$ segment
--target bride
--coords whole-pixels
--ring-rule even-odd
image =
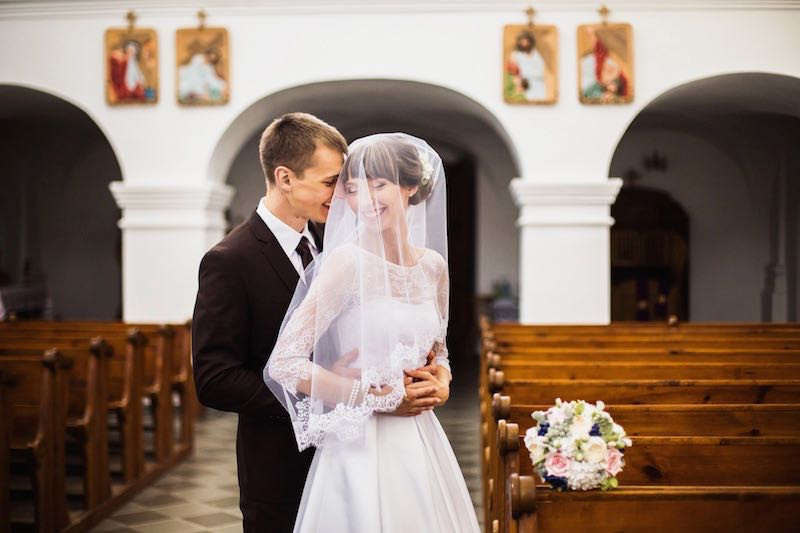
[[[297,288],[264,373],[265,382],[290,413],[299,449],[317,448],[306,482],[294,530],[298,532],[399,533],[418,531],[448,533],[477,532],[479,528],[466,485],[447,437],[432,410],[410,417],[384,416],[402,403],[406,383],[411,387],[447,386],[450,377],[446,339],[449,285],[447,254],[445,179],[441,159],[426,142],[403,133],[373,135],[353,142],[341,172],[326,225],[323,251],[308,267]],[[435,354],[435,364],[444,368],[447,382],[441,383],[435,374],[422,370],[430,351]]]

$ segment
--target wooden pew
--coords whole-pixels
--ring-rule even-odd
[[[10,533],[11,529],[10,510],[9,461],[11,434],[12,409],[9,388],[17,386],[18,377],[10,375],[0,368],[0,533]]]
[[[552,404],[557,397],[566,400],[581,399],[592,402],[598,399],[610,404],[670,404],[703,403],[753,404],[772,403],[800,403],[800,379],[747,380],[651,380],[645,379],[611,380],[527,379],[505,381],[496,390],[526,403],[539,404]]]
[[[154,453],[156,462],[164,461],[174,453],[172,392],[175,373],[176,343],[180,342],[183,350],[187,347],[182,336],[177,334],[174,327],[167,325],[139,324],[125,324],[113,322],[31,322],[10,323],[7,329],[21,331],[27,334],[71,334],[82,336],[100,335],[109,338],[125,335],[132,329],[137,330],[142,336],[137,340],[142,343],[137,350],[141,359],[140,370],[143,394],[149,399],[152,409],[154,424]],[[190,360],[190,353],[183,352],[182,357]],[[137,470],[140,475],[143,465]],[[184,368],[187,363],[183,363],[180,367]]]
[[[67,531],[84,531],[104,518],[134,493],[144,488],[163,472],[187,456],[192,451],[194,417],[197,411],[190,357],[190,325],[168,326],[141,324],[134,328],[126,324],[95,322],[18,322],[0,324],[0,353],[15,349],[29,357],[32,349],[39,350],[53,346],[61,347],[62,354],[74,355],[75,365],[68,383],[72,388],[59,405],[70,411],[71,430],[82,430],[89,436],[90,425],[79,426],[86,419],[78,407],[87,405],[90,391],[105,399],[106,407],[93,410],[114,413],[120,422],[123,471],[123,486],[115,486],[109,497],[87,496],[99,504],[80,514],[74,514]],[[142,422],[142,400],[148,397],[153,410],[155,463],[145,462]],[[106,380],[92,377],[88,346],[89,338],[102,334],[107,349],[94,348],[96,353],[106,352]],[[175,392],[181,401],[180,445],[175,446],[172,397]],[[88,481],[94,471],[104,470],[108,481],[108,460],[103,468],[87,468],[84,492],[90,496],[92,488],[101,486]],[[88,437],[82,440],[85,456],[90,446],[102,446],[108,454],[108,444],[102,445],[97,438]],[[59,486],[51,495],[51,501],[65,495],[62,475]],[[52,443],[63,452],[65,438]],[[62,473],[65,469],[62,458],[55,471]],[[71,438],[80,436],[70,430]],[[107,416],[97,417],[105,422]],[[102,393],[104,382],[107,393]],[[55,515],[62,514],[57,508]]]
[[[606,405],[605,409],[617,423],[624,427],[632,438],[640,435],[651,436],[745,436],[800,437],[800,403],[792,404],[685,404],[663,405],[634,405],[628,404]],[[545,411],[551,405],[513,404],[510,397],[496,395],[493,404],[493,415],[496,420],[505,420],[518,425],[520,433],[524,434],[535,422],[531,415],[534,411]]]
[[[800,489],[800,462],[789,459],[800,455],[800,437],[771,437],[639,436],[625,453],[626,467],[618,477],[623,486],[654,485],[720,486],[784,486],[797,485]],[[500,456],[510,453],[518,453],[517,465],[520,475],[533,475],[533,467],[518,427],[511,423],[498,425],[498,438],[502,440],[499,448]],[[516,445],[509,440],[517,437]]]
[[[653,486],[625,487],[606,492],[572,492],[558,493],[548,488],[536,486],[535,477],[512,474],[508,483],[508,531],[515,533],[535,533],[553,531],[585,532],[608,531],[622,532],[643,531],[658,533],[687,532],[771,531],[778,532],[794,531],[795,526],[800,520],[800,490],[797,486],[783,487],[759,487],[737,486],[731,487]]]
[[[495,369],[503,371],[503,376],[513,376],[513,379],[626,379],[630,378],[653,379],[775,379],[800,379],[800,355],[795,362],[786,363],[764,362],[716,362],[694,361],[689,362],[659,361],[590,361],[570,360],[562,362],[538,361],[514,361],[506,363],[500,361]]]
[[[192,451],[194,444],[194,422],[199,413],[199,407],[194,382],[191,355],[191,319],[176,330],[173,366],[172,391],[178,395],[181,407],[180,438],[179,442],[182,447]]]
[[[0,369],[4,373],[18,378],[17,386],[7,390],[13,410],[13,418],[11,422],[11,453],[20,456],[33,467],[31,480],[34,492],[35,522],[38,530],[44,532],[59,531],[69,523],[66,504],[64,452],[66,401],[65,369],[72,363],[56,350],[51,349],[36,358],[26,354],[17,355],[7,354],[0,357]]]
[[[67,370],[66,385],[67,406],[65,426],[67,435],[79,448],[83,467],[83,493],[85,508],[92,509],[110,497],[111,491],[108,452],[107,414],[108,410],[108,360],[111,354],[111,347],[100,337],[92,340],[84,350],[69,348],[59,350],[62,355],[72,361],[72,367]],[[10,354],[23,354],[32,355],[43,352],[44,346],[53,346],[53,343],[37,341],[28,343],[18,342],[15,349],[14,343],[7,340],[0,341],[0,357]],[[40,344],[39,348],[32,348],[36,344]]]
[[[575,360],[588,362],[593,361],[641,362],[645,361],[682,362],[797,362],[800,350],[792,350],[721,348],[688,348],[676,349],[644,347],[640,348],[604,348],[588,350],[567,347],[555,348],[536,348],[528,346],[516,346],[511,350],[503,352],[495,349],[487,350],[485,358],[486,367],[491,367],[521,361],[561,362]]]
[[[628,466],[620,479],[623,484],[635,484],[610,493],[591,493],[587,498],[603,500],[602,494],[615,494],[619,501],[655,501],[647,494],[674,494],[673,513],[683,504],[707,507],[714,501],[728,501],[735,506],[736,498],[745,495],[771,500],[763,508],[797,505],[800,471],[779,469],[781,453],[797,454],[800,406],[800,325],[725,325],[667,327],[632,324],[605,326],[540,326],[492,325],[482,319],[480,390],[484,455],[484,484],[488,531],[515,531],[519,524],[509,511],[515,498],[516,518],[527,513],[530,532],[541,524],[542,511],[531,514],[535,506],[564,502],[557,493],[552,501],[527,497],[529,510],[520,511],[520,498],[533,495],[536,481],[518,467],[531,467],[527,454],[509,454],[504,450],[517,444],[527,428],[534,424],[529,413],[549,407],[555,398],[604,400],[618,423],[622,424],[643,446],[627,451]],[[766,473],[755,481],[789,483],[788,490],[766,486],[744,487],[659,487],[658,483],[733,483],[749,479],[741,472],[715,471],[712,476],[690,477],[691,463],[674,454],[684,445],[698,452],[696,469],[702,469],[710,458],[722,461],[759,461]],[[561,513],[585,513],[575,502],[568,510],[561,505]],[[633,461],[642,467],[625,478]],[[656,530],[671,530],[656,520]],[[597,527],[597,520],[590,520],[584,528]],[[554,529],[574,531],[573,524]],[[523,483],[530,485],[531,491],[519,490]],[[686,472],[676,471],[675,466],[690,468]],[[511,398],[491,394],[499,390]],[[513,494],[509,479],[516,480]]]
[[[108,333],[102,338],[111,349],[108,362],[107,410],[115,415],[119,423],[122,460],[122,473],[124,482],[129,483],[142,476],[145,468],[142,428],[142,383],[143,349],[146,339],[138,330],[132,329],[125,333],[116,332]],[[21,342],[25,342],[28,347],[44,349],[55,345],[67,350],[83,350],[90,338],[82,332],[61,331],[57,328],[45,329],[38,325],[30,330],[21,327],[27,323],[15,323],[13,331],[6,328],[0,329],[0,347],[16,346]]]
[[[785,458],[795,456],[800,445],[800,437],[638,437],[631,448],[626,451],[626,469],[618,476],[623,488],[608,492],[593,491],[584,493],[585,498],[599,505],[608,498],[619,498],[619,494],[643,494],[636,491],[670,489],[692,493],[697,500],[714,500],[716,491],[738,488],[734,493],[741,493],[743,489],[769,496],[777,490],[789,489],[789,494],[800,493],[800,463],[788,467]],[[544,502],[569,502],[574,500],[574,493],[556,493],[545,486],[539,486],[521,434],[515,424],[507,424],[501,419],[498,429],[499,468],[506,481],[506,493],[495,498],[508,500],[498,521],[500,531],[538,531],[537,526],[545,530],[541,522],[522,519],[520,515],[536,513],[547,508]],[[629,524],[641,525],[633,520],[641,512],[630,507],[626,510],[616,509],[627,514]],[[556,530],[572,530],[559,523],[549,525]],[[562,511],[566,514],[579,512],[580,508],[571,507]],[[521,505],[519,500],[525,492],[528,504]],[[520,487],[519,482],[523,479],[527,480],[527,487]],[[519,519],[517,527],[511,525]]]

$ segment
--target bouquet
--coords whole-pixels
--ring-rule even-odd
[[[607,490],[618,486],[617,476],[624,466],[624,453],[626,448],[632,446],[632,440],[627,437],[624,429],[613,421],[610,415],[604,411],[604,402],[598,401],[595,406],[582,400],[563,402],[560,398],[546,411],[536,411],[531,414],[538,424],[527,430],[524,439],[536,472],[542,480],[558,491],[567,490],[589,490],[599,488]]]

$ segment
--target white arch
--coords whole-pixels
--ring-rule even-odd
[[[219,183],[224,182],[231,164],[243,144],[273,118],[290,111],[304,111],[319,115],[343,130],[360,130],[378,114],[382,123],[408,129],[423,129],[434,134],[445,143],[470,149],[478,155],[487,155],[501,147],[507,155],[507,163],[513,174],[506,177],[518,176],[520,167],[516,147],[499,119],[481,104],[459,92],[442,86],[407,80],[366,79],[362,80],[338,80],[305,84],[285,89],[256,100],[233,120],[217,142],[209,161],[207,179]],[[477,131],[468,140],[465,127]],[[444,114],[449,117],[448,123],[443,125],[441,119]],[[460,122],[452,122],[455,116],[460,117]]]

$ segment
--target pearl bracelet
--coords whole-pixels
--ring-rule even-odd
[[[357,399],[361,384],[360,380],[354,380],[349,399],[348,400],[347,407],[353,407]]]

